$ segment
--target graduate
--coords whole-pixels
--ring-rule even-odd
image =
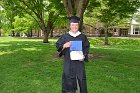
[[[85,68],[84,64],[87,59],[86,59],[89,52],[89,49],[90,45],[88,40],[86,36],[79,31],[79,24],[80,18],[79,18],[76,16],[72,16],[69,18],[70,22],[70,31],[67,33],[61,36],[56,43],[57,50],[59,54],[59,58],[60,57],[64,55],[64,63],[63,67],[62,82],[62,93],[75,93],[77,89],[77,87],[78,85],[80,89],[80,93],[87,93],[87,89],[86,78]]]

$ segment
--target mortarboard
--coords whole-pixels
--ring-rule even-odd
[[[80,19],[79,17],[75,16],[71,16],[70,18],[69,16],[70,23],[79,23]]]

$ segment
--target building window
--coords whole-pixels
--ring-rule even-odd
[[[136,35],[140,34],[140,27],[135,27],[133,30],[133,34],[137,34]]]

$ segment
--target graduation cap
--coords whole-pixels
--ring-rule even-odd
[[[79,17],[75,16],[71,16],[70,18],[69,16],[70,23],[79,23],[80,19]]]

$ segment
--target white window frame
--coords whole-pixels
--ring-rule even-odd
[[[136,35],[140,35],[140,26],[134,26],[133,30],[133,34]],[[137,30],[136,32],[136,28],[139,28],[138,32]],[[138,34],[136,34],[137,31]]]

